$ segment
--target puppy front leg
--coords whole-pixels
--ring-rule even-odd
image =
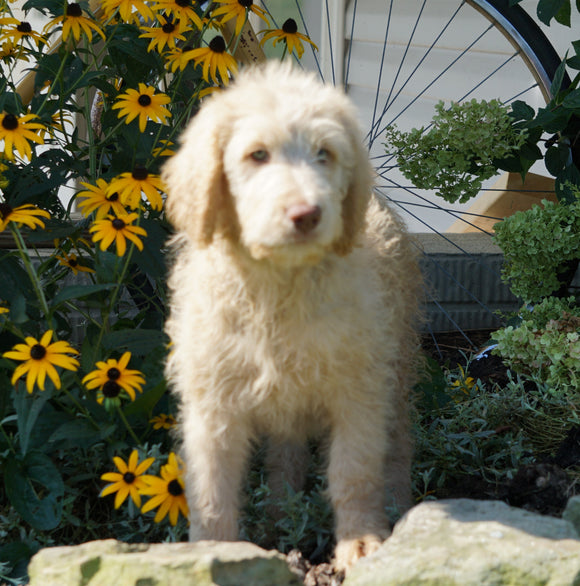
[[[196,415],[188,418],[184,423],[184,441],[183,448],[186,464],[186,493],[190,514],[189,541],[206,540],[235,541],[238,537],[238,518],[241,487],[250,445],[249,430],[241,423],[232,418],[228,420],[219,420],[214,416],[202,418]]]
[[[335,563],[338,569],[348,569],[360,558],[374,552],[390,534],[389,525],[385,510],[386,499],[385,488],[385,460],[387,445],[387,439],[385,431],[385,420],[380,407],[366,409],[359,404],[350,404],[335,421],[332,431],[328,474],[329,484],[329,492],[335,515],[335,532],[337,543],[335,551]]]

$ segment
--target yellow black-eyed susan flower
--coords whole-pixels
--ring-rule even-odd
[[[21,45],[16,44],[13,40],[9,39],[0,44],[0,60],[5,63],[9,63],[15,60],[29,61],[29,50],[25,47]]]
[[[152,464],[155,459],[151,457],[139,463],[137,450],[133,450],[129,458],[127,463],[118,456],[113,458],[116,467],[119,472],[112,472],[106,473],[101,476],[102,480],[113,483],[106,486],[102,491],[100,495],[102,497],[116,493],[114,505],[117,510],[129,495],[137,507],[141,508],[141,497],[139,491],[147,486],[144,482],[142,476]]]
[[[89,41],[92,41],[94,31],[97,34],[105,41],[105,35],[100,25],[90,18],[84,16],[80,4],[76,3],[67,3],[64,14],[53,19],[45,26],[44,31],[45,34],[57,25],[62,24],[62,40],[67,41],[71,33],[76,42],[80,41],[81,34],[85,34]]]
[[[57,389],[61,386],[60,378],[55,366],[74,371],[78,370],[79,362],[68,354],[78,354],[78,352],[65,341],[58,341],[50,343],[54,331],[49,330],[43,334],[39,342],[35,337],[25,337],[25,343],[16,344],[11,351],[4,352],[3,356],[10,359],[24,362],[15,369],[12,378],[13,386],[19,378],[26,374],[26,389],[31,394],[36,383],[41,390],[45,390],[45,382],[47,374]]]
[[[255,5],[253,0],[216,0],[216,4],[221,5],[211,13],[213,17],[223,16],[220,22],[221,26],[235,17],[236,20],[235,35],[239,35],[248,17],[249,12],[253,13],[263,20],[268,26],[269,24],[265,10]]]
[[[304,52],[304,48],[302,41],[308,42],[310,44],[318,51],[318,48],[308,37],[298,32],[297,24],[295,20],[289,17],[283,24],[281,29],[273,29],[260,31],[260,34],[265,33],[260,42],[260,46],[270,39],[274,39],[273,44],[274,46],[281,41],[285,43],[288,53],[291,54],[295,49],[298,58],[301,58]]]
[[[144,0],[102,0],[103,17],[107,20],[114,16],[117,12],[121,19],[126,23],[140,25],[142,19],[146,21],[154,20],[155,16],[154,12]]]
[[[174,453],[170,453],[167,464],[162,467],[160,472],[161,477],[147,475],[143,477],[146,486],[140,490],[142,495],[148,495],[152,497],[143,506],[141,511],[145,513],[159,507],[154,518],[155,523],[161,522],[169,513],[169,518],[171,525],[175,526],[180,512],[187,518],[188,516],[188,508],[185,496],[182,465]]]
[[[451,384],[451,391],[458,391],[462,393],[466,396],[469,396],[471,391],[477,384],[476,380],[472,377],[467,375],[462,366],[460,364],[458,367],[460,373],[457,377]],[[461,398],[461,395],[457,396]]]
[[[191,27],[187,25],[183,26],[178,20],[171,20],[163,16],[158,16],[159,25],[150,27],[142,27],[146,32],[140,35],[141,38],[150,38],[151,40],[148,46],[147,51],[149,52],[156,49],[160,54],[167,45],[167,49],[175,49],[177,41],[186,41],[186,38],[183,33],[191,30]]]
[[[4,306],[0,305],[0,315],[4,314],[9,313],[9,308],[8,308]],[[160,427],[156,427],[154,426],[155,429],[157,429]]]
[[[119,109],[118,118],[126,117],[125,122],[128,124],[137,117],[139,118],[139,128],[141,132],[145,132],[146,124],[148,119],[161,123],[165,123],[167,119],[172,114],[163,106],[172,100],[166,94],[155,94],[155,88],[147,85],[143,83],[139,83],[139,90],[129,89],[125,93],[118,96],[117,101],[113,104],[112,109]]]
[[[111,399],[119,397],[121,391],[125,391],[134,402],[136,395],[136,391],[142,392],[142,386],[145,382],[144,376],[140,371],[127,368],[131,358],[131,352],[125,352],[119,360],[111,358],[106,361],[100,361],[96,363],[96,369],[84,377],[82,382],[89,390],[98,389],[97,401],[102,404],[105,399]]]
[[[164,429],[168,430],[177,425],[177,423],[174,416],[169,414],[169,415],[163,413],[156,416],[148,421],[153,424],[153,428],[156,430],[160,429]]]
[[[175,154],[175,150],[172,148],[176,146],[172,141],[161,139],[158,142],[159,146],[155,147],[152,151],[153,156],[158,157],[163,156],[168,157],[166,156],[171,156]]]
[[[51,122],[42,129],[38,131],[39,136],[44,140],[46,133],[52,138],[55,138],[57,132],[63,133],[65,128],[64,125],[68,123],[72,126],[74,123],[73,115],[69,112],[59,111],[51,115]],[[48,82],[48,87],[50,87],[50,82]]]
[[[227,52],[226,44],[222,36],[218,35],[212,39],[207,47],[197,48],[187,52],[182,56],[189,60],[193,60],[195,65],[202,64],[202,76],[205,81],[209,83],[211,77],[214,83],[219,84],[219,80],[217,76],[218,71],[222,82],[226,86],[229,82],[229,74],[235,74],[238,68],[236,60]]]
[[[163,55],[165,62],[165,68],[174,73],[179,69],[181,72],[187,66],[192,59],[191,54],[192,46],[185,45],[183,46],[178,46],[174,49],[171,49]]]
[[[25,21],[21,21],[12,17],[0,18],[0,30],[2,31],[0,35],[0,42],[6,40],[10,40],[16,43],[21,43],[25,40],[29,40],[32,42],[39,48],[41,44],[46,44],[46,39],[37,32],[33,30],[29,22]]]
[[[148,169],[141,165],[136,165],[132,172],[123,173],[112,180],[106,193],[111,194],[117,192],[120,200],[122,204],[134,209],[139,207],[143,192],[154,210],[161,210],[163,205],[160,192],[164,191],[164,185],[159,175],[149,173]]]
[[[95,243],[100,242],[100,246],[101,250],[105,250],[114,242],[116,245],[116,252],[118,256],[122,256],[126,253],[127,239],[134,243],[139,250],[143,250],[143,244],[138,236],[146,236],[147,234],[145,230],[139,226],[131,224],[138,218],[137,212],[116,217],[110,215],[105,218],[100,220],[96,220],[89,230],[93,234],[92,238]]]
[[[64,256],[60,256],[56,255],[55,258],[60,261],[58,262],[62,265],[68,268],[76,275],[80,272],[95,273],[94,269],[91,268],[81,263],[78,258],[76,254],[72,253],[70,254],[65,254]]]
[[[104,218],[111,213],[116,216],[121,216],[128,212],[120,202],[118,192],[108,192],[109,183],[103,179],[100,178],[96,180],[96,185],[84,182],[80,184],[88,189],[77,193],[78,202],[78,206],[84,216],[88,217],[91,213],[95,212],[95,218],[99,220]]]
[[[32,229],[39,227],[44,228],[45,224],[39,217],[50,218],[50,214],[31,204],[24,204],[15,208],[4,202],[0,202],[0,232],[5,230],[9,222],[14,222],[18,227],[25,225]]]
[[[42,130],[46,130],[43,124],[35,122],[30,122],[34,119],[39,117],[34,114],[28,114],[20,116],[5,112],[0,115],[0,140],[4,140],[4,155],[10,160],[14,159],[14,154],[15,150],[21,157],[31,158],[32,151],[29,140],[39,144],[43,144],[45,140],[35,131]]]
[[[201,19],[194,8],[195,2],[191,0],[160,0],[152,6],[152,9],[160,13],[168,16],[171,15],[175,19],[184,24],[191,23],[199,29],[203,29],[203,24]]]

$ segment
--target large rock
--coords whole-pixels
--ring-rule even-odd
[[[535,514],[495,501],[476,501],[467,499],[424,503],[414,508],[396,525],[393,534],[376,554],[359,562],[347,576],[343,586],[480,586],[484,585],[503,586],[568,586],[580,584],[580,540],[572,524],[564,520]]]
[[[29,566],[30,586],[259,586],[296,586],[303,583],[287,566],[284,556],[274,551],[266,551],[248,542],[225,543],[211,542],[160,544],[127,544],[113,540],[89,542],[79,546],[57,547],[44,549],[34,556]]]

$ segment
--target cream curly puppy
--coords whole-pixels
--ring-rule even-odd
[[[328,492],[335,512],[336,566],[347,569],[359,558],[375,550],[390,533],[384,507],[393,499],[402,511],[410,506],[410,442],[408,434],[407,405],[416,341],[413,325],[420,278],[411,245],[398,218],[372,197],[373,173],[359,130],[355,109],[340,90],[320,84],[313,76],[276,63],[243,72],[230,88],[208,99],[181,138],[181,148],[163,169],[168,192],[167,213],[177,232],[172,244],[176,255],[170,278],[171,302],[167,330],[174,345],[167,366],[168,379],[180,402],[187,494],[191,521],[190,539],[236,540],[238,533],[238,512],[243,474],[255,438],[269,435],[271,482],[279,488],[286,481],[295,482],[302,474],[291,466],[299,462],[300,447],[310,435],[328,434]]]

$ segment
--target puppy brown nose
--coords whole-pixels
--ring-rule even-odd
[[[321,209],[319,205],[300,204],[296,204],[287,209],[287,215],[292,221],[296,229],[303,234],[306,234],[314,230],[319,223],[321,218]]]

